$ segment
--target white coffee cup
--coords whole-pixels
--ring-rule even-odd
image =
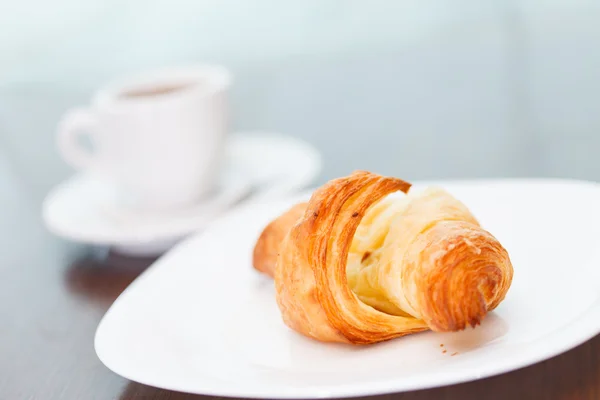
[[[111,84],[96,93],[89,108],[79,108],[68,111],[60,122],[58,129],[58,148],[65,161],[75,168],[102,174],[113,181],[121,199],[128,206],[150,211],[167,210],[184,207],[199,201],[214,189],[218,173],[228,126],[228,106],[227,97],[232,79],[228,70],[220,66],[203,65],[189,67],[167,68],[149,72]],[[89,135],[93,150],[88,150],[80,144],[81,135]]]

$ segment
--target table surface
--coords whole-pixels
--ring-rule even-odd
[[[94,351],[93,340],[96,327],[103,315],[117,297],[153,260],[128,258],[98,249],[66,242],[48,233],[41,223],[39,202],[34,201],[25,180],[0,157],[0,244],[0,318],[0,399],[189,399],[202,397],[162,390],[131,382],[113,373],[101,364]],[[600,398],[600,337],[596,337],[570,351],[546,361],[523,369],[487,379],[448,387],[377,397],[401,399],[505,399],[509,398],[592,399]]]

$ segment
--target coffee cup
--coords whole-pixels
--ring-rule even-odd
[[[166,211],[187,206],[199,201],[215,189],[228,127],[228,93],[232,80],[229,71],[221,66],[202,65],[198,66],[159,69],[111,83],[97,92],[92,99],[89,107],[72,109],[65,114],[59,123],[57,139],[59,152],[66,162],[74,168],[100,174],[113,182],[120,199],[125,205],[139,210]],[[91,150],[81,144],[81,136],[89,136]]]

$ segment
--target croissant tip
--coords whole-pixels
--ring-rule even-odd
[[[482,318],[481,318],[477,317],[479,318],[473,319],[470,321],[469,322],[470,327],[473,328],[477,327],[477,326],[481,325],[481,322]]]
[[[431,330],[435,332],[458,332],[466,330],[468,327],[475,328],[480,325],[481,325],[483,317],[478,316],[467,321],[463,321],[460,323],[455,322],[448,325],[444,325],[432,323],[429,324]]]
[[[468,327],[475,328],[481,324],[488,312],[487,307],[484,304],[478,311],[468,315],[459,315],[448,319],[444,318],[431,320],[427,323],[433,331],[440,332],[458,332],[467,329]]]

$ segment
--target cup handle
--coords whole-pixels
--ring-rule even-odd
[[[90,169],[94,167],[96,163],[96,155],[92,152],[82,147],[78,140],[79,137],[84,134],[92,136],[96,133],[97,124],[95,115],[87,109],[81,108],[70,110],[64,117],[59,124],[57,142],[59,151],[64,160],[73,167],[79,169]]]

